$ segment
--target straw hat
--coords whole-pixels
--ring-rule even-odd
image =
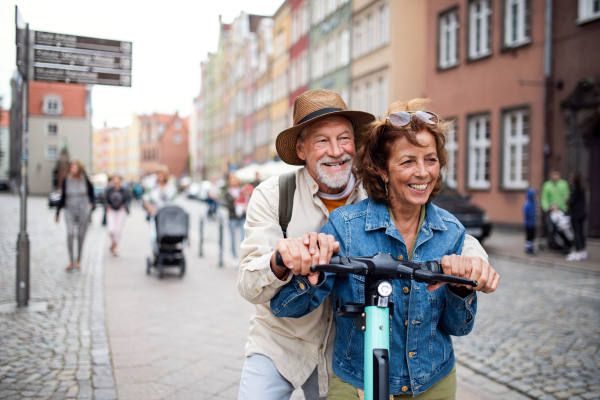
[[[294,104],[293,117],[293,127],[283,131],[277,136],[276,143],[276,147],[278,155],[285,163],[293,165],[304,165],[305,161],[298,157],[296,149],[296,144],[297,138],[304,128],[313,123],[327,117],[336,116],[342,116],[348,118],[352,123],[354,127],[355,141],[358,142],[363,133],[366,128],[376,118],[371,114],[360,111],[349,111],[344,102],[338,94],[332,91],[319,89],[308,91],[297,97]]]

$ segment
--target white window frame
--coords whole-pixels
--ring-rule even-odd
[[[366,49],[365,53],[367,53],[367,54],[371,52],[375,49],[375,24],[374,15],[370,13],[367,17],[366,23],[367,27],[366,32]]]
[[[347,66],[350,62],[350,34],[348,28],[342,31],[340,38],[340,55],[339,66]]]
[[[468,49],[469,59],[473,60],[487,56],[491,54],[491,16],[492,12],[490,0],[472,0],[469,4],[469,44]],[[478,11],[477,8],[478,4],[480,6]],[[479,33],[479,41],[477,40]]]
[[[388,96],[388,83],[387,76],[381,76],[378,81],[379,88],[378,91],[378,111],[379,113],[383,113],[387,111],[388,106],[387,102]]]
[[[454,9],[440,15],[439,20],[439,42],[438,67],[442,69],[451,68],[459,64],[458,53],[458,38],[459,36],[458,9]]]
[[[507,47],[516,47],[530,42],[531,40],[527,33],[527,18],[528,8],[527,10],[528,0],[505,0],[504,4],[505,8],[504,35],[504,45]]]
[[[45,159],[48,161],[55,161],[59,159],[60,152],[59,149],[59,145],[57,144],[47,144],[45,148]],[[51,153],[50,149],[54,149],[54,155],[50,154]]]
[[[301,62],[300,63],[300,85],[303,86],[307,85],[309,81],[309,67],[308,54],[305,50],[300,57]]]
[[[490,122],[490,114],[471,116],[468,121],[468,164],[468,187],[471,189],[489,189],[491,185],[490,180],[491,175],[489,170],[491,163],[491,141]]]
[[[361,96],[362,98],[362,91],[360,87],[361,86],[356,86],[354,89],[352,101],[353,101],[353,108],[356,110],[362,111],[361,107],[362,105]]]
[[[457,138],[457,124],[454,120],[449,127],[447,132],[446,139],[446,143],[445,147],[448,154],[447,172],[444,178],[445,183],[448,187],[456,189],[458,185],[457,181],[458,171],[458,152],[459,146]]]
[[[354,25],[354,39],[353,54],[353,58],[356,59],[362,56],[362,25],[361,21],[356,21]]]
[[[328,42],[327,44],[326,51],[326,73],[330,73],[336,69],[336,42],[335,37],[331,37]]]
[[[63,104],[61,96],[54,94],[46,94],[43,99],[42,112],[47,115],[62,115],[63,111]]]
[[[383,46],[389,43],[389,16],[390,15],[389,10],[389,5],[385,5],[380,8],[379,27],[380,27],[379,36],[379,40],[380,46]]]
[[[59,126],[58,122],[48,122],[46,125],[46,137],[51,138],[58,138],[59,132]],[[52,132],[51,127],[52,125],[55,129],[54,132]]]
[[[530,157],[530,114],[528,109],[520,109],[503,113],[503,161],[502,165],[503,187],[509,189],[527,189],[529,185],[530,169],[529,165]],[[526,179],[523,179],[525,174]]]
[[[374,113],[374,99],[373,86],[372,82],[367,82],[365,92],[365,111],[372,114]]]
[[[600,18],[600,0],[579,0],[578,7],[578,16],[577,23],[581,24]],[[597,6],[597,10],[593,10],[595,6]]]

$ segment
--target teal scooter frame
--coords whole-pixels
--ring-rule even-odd
[[[389,344],[390,331],[389,324],[394,312],[394,304],[388,300],[394,288],[389,280],[396,279],[408,279],[431,284],[443,282],[474,286],[478,285],[476,281],[444,274],[440,264],[435,261],[416,263],[398,260],[388,253],[378,253],[370,257],[355,257],[333,256],[329,264],[311,266],[311,272],[330,272],[340,274],[348,273],[365,276],[364,288],[365,298],[365,303],[350,303],[342,304],[342,298],[335,304],[337,316],[355,318],[357,328],[365,332],[364,363],[364,382],[365,400],[389,400],[389,367],[390,363]]]

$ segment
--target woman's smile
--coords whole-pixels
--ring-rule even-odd
[[[407,185],[412,191],[416,193],[421,194],[427,193],[427,190],[430,184],[430,182],[426,183],[420,184],[409,184]]]

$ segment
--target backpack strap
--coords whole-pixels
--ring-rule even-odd
[[[284,238],[287,238],[286,232],[292,215],[294,194],[296,189],[296,171],[279,175],[279,223],[283,232]]]

